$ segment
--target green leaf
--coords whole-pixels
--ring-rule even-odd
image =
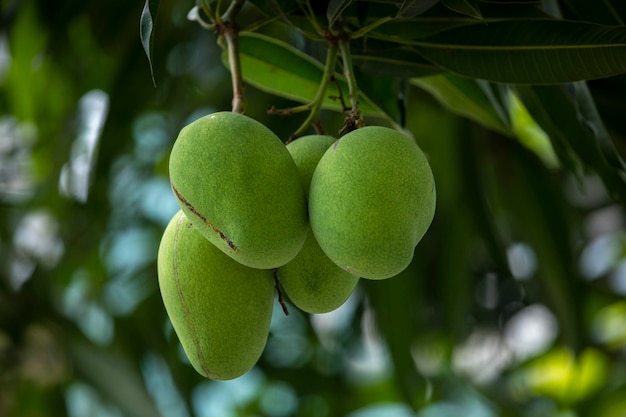
[[[558,168],[560,164],[549,137],[546,133],[536,122],[529,113],[525,106],[513,92],[509,91],[510,116],[511,120],[512,130],[517,137],[519,142],[539,156],[547,167],[552,168]]]
[[[156,25],[158,8],[159,6],[160,0],[146,0],[144,6],[140,19],[140,36],[141,42],[149,62],[150,71],[153,83],[156,87],[152,61],[153,44],[154,34],[154,29]]]
[[[482,19],[482,15],[475,0],[442,0],[443,4],[450,9],[459,13],[467,15],[475,18]]]
[[[411,79],[411,83],[429,92],[442,104],[457,114],[467,117],[486,127],[506,135],[510,135],[510,123],[508,117],[508,110],[503,107],[503,102],[497,99],[495,94],[490,88],[488,83],[457,76],[452,74],[445,74]]]
[[[535,252],[538,260],[537,282],[541,287],[541,298],[554,313],[559,321],[560,339],[574,349],[581,348],[585,335],[583,313],[580,300],[583,293],[582,280],[578,273],[573,256],[574,250],[571,246],[574,242],[567,204],[562,194],[562,186],[557,179],[534,155],[520,147],[513,150],[512,156],[505,161],[506,165],[501,168],[501,172],[506,172],[507,178],[501,178],[501,199],[506,206],[518,239],[529,244]]]
[[[626,72],[626,27],[608,27],[585,23],[555,20],[520,20],[475,24],[449,29],[422,40],[407,41],[423,56],[434,63],[453,72],[472,77],[500,82],[534,84],[551,84],[615,76]]]
[[[440,32],[457,27],[464,27],[468,25],[474,24],[476,20],[468,17],[458,17],[441,19],[439,18],[421,18],[401,19],[395,19],[378,27],[369,33],[372,38],[395,42],[402,44],[412,44],[411,40],[426,38],[434,35]]]
[[[622,0],[605,0],[599,1],[579,0],[565,0],[564,3],[581,19],[588,21],[606,25],[624,25],[626,17],[626,3]]]
[[[386,77],[372,77],[365,74],[358,68],[354,68],[355,76],[361,93],[366,95],[370,99],[379,107],[391,118],[397,123],[401,123],[403,118],[402,110],[400,102],[400,84],[399,80]]]
[[[598,144],[601,154],[609,165],[616,169],[624,170],[626,166],[623,160],[616,150],[597,109],[593,98],[586,83],[580,82],[573,84],[574,92],[574,99],[576,103],[578,118],[581,124],[587,126],[593,134]]]
[[[396,46],[392,43],[381,41],[372,40],[368,40],[367,46],[367,50],[358,50],[353,51],[352,56],[353,62],[357,65],[365,72],[375,75],[404,78],[421,77],[441,73],[443,70],[435,66],[420,56],[414,48],[405,46]]]
[[[297,29],[310,39],[322,39],[322,37],[317,31],[308,17],[303,15],[299,0],[281,0],[280,2],[276,0],[250,0],[256,7],[269,16],[275,16],[287,24],[287,27]]]
[[[601,141],[597,138],[596,133],[582,116],[583,112],[576,98],[563,86],[517,86],[516,92],[532,116],[549,136],[559,157],[575,174],[580,160],[587,167],[593,169],[600,177],[611,196],[626,202],[626,177],[624,169],[617,169],[607,161],[606,153],[610,152],[616,160],[620,159],[613,149],[601,148]]]
[[[332,27],[336,20],[340,17],[342,12],[354,1],[352,0],[330,0],[327,10],[327,16],[329,24],[329,27]]]
[[[421,14],[425,12],[437,4],[441,0],[404,0],[396,16],[397,18],[413,17]]]
[[[239,42],[240,56],[244,80],[261,90],[302,103],[309,103],[313,101],[323,75],[323,65],[319,62],[284,42],[256,33],[246,33],[240,33]],[[334,75],[338,82],[330,84],[322,107],[340,112],[342,108],[340,101],[330,97],[338,97],[340,93],[336,84],[340,86],[342,94],[347,94],[348,87],[343,76],[338,73]],[[360,101],[361,110],[364,114],[384,116],[384,112],[369,99],[362,94]],[[228,65],[227,58],[224,53],[223,58],[224,63]]]

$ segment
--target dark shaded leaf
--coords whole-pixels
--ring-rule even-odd
[[[626,166],[622,158],[617,152],[613,143],[605,127],[601,117],[597,109],[593,98],[586,83],[580,82],[573,84],[575,95],[575,99],[578,112],[578,118],[581,124],[586,125],[592,132],[597,142],[604,159],[614,168],[624,171]]]
[[[599,1],[577,0],[564,0],[564,2],[579,19],[605,25],[624,25],[626,21],[626,3],[622,0],[603,0]]]
[[[443,4],[450,9],[459,13],[464,14],[476,18],[481,19],[482,15],[475,0],[442,0]]]
[[[357,49],[353,51],[352,56],[353,61],[357,65],[364,71],[370,74],[404,78],[421,77],[441,73],[443,70],[433,65],[428,61],[421,57],[414,48],[406,46],[396,46],[392,43],[381,41],[370,40],[367,44],[367,50]]]
[[[441,0],[404,0],[396,16],[397,18],[413,17],[421,14],[425,12],[437,4]]]
[[[427,18],[400,19],[395,19],[378,27],[370,33],[371,37],[384,40],[391,42],[408,43],[407,41],[425,38],[450,29],[474,24],[477,20],[467,17],[460,17],[440,19],[441,18]]]
[[[140,36],[141,42],[149,62],[151,76],[154,85],[156,86],[152,62],[153,62],[152,56],[153,48],[154,31],[157,20],[157,14],[160,0],[146,0],[144,6],[140,19]]]
[[[623,169],[616,169],[608,163],[606,157],[607,153],[613,156],[612,160],[619,161],[619,157],[605,140],[599,141],[595,133],[585,119],[581,117],[583,111],[588,114],[589,110],[581,110],[576,98],[563,86],[519,86],[515,89],[531,115],[549,136],[560,159],[571,170],[576,172],[577,161],[581,161],[585,166],[594,170],[599,175],[610,194],[615,198],[626,201],[626,182]],[[603,150],[600,143],[604,143]]]
[[[510,135],[510,123],[505,101],[501,96],[501,92],[495,91],[490,84],[484,81],[475,80],[450,74],[445,74],[428,77],[411,79],[411,83],[429,92],[449,109],[456,113],[469,118],[486,127],[507,135]]]
[[[487,25],[481,23],[447,30],[425,39],[408,42],[414,46],[418,52],[434,63],[462,75],[494,81],[513,83],[550,84],[614,76],[626,72],[626,28],[618,27],[608,27],[591,24],[568,21],[550,20],[522,20],[518,21],[495,22]]]
[[[303,103],[309,103],[313,101],[323,74],[323,65],[306,54],[287,44],[267,36],[254,33],[241,33],[239,39],[239,46],[241,57],[242,70],[245,81],[264,91]],[[340,95],[337,85],[341,88],[343,95],[347,94],[348,87],[343,76],[339,74],[334,74],[338,82],[329,84],[326,98],[323,103],[323,107],[338,111],[342,110],[341,102],[334,98]],[[383,111],[364,95],[361,96],[359,101],[362,113],[383,116]],[[223,62],[227,65],[227,58],[224,53]]]
[[[570,160],[564,162],[575,172],[577,161],[583,162],[584,166],[593,170],[599,175],[611,196],[616,199],[626,201],[626,177],[621,158],[616,153],[609,138],[599,139],[597,135],[607,135],[602,128],[598,128],[597,120],[589,123],[584,114],[589,114],[590,110],[581,108],[579,101],[584,104],[584,98],[576,98],[576,87],[574,87],[574,94],[570,93],[565,86],[519,86],[516,90],[530,113],[551,138],[554,147],[563,162],[563,155]],[[614,166],[608,162],[607,156],[614,162]],[[591,123],[595,123],[596,129],[593,129]]]
[[[538,262],[537,281],[541,289],[541,298],[557,317],[561,340],[574,350],[580,349],[585,338],[584,323],[580,299],[582,295],[582,280],[576,269],[573,257],[572,236],[567,207],[560,186],[553,175],[536,156],[524,149],[519,144],[509,157],[502,161],[501,171],[503,183],[501,184],[502,200],[506,206],[516,238],[528,243],[536,253]]]
[[[332,27],[333,25],[341,15],[344,10],[354,1],[352,0],[330,0],[327,10],[327,15],[329,27]]]
[[[399,80],[386,77],[372,77],[365,74],[357,68],[354,68],[356,78],[359,89],[391,118],[399,124],[402,119],[402,114],[400,104],[400,84]]]

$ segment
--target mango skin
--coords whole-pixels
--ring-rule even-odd
[[[311,231],[308,236],[299,254],[289,263],[279,268],[277,272],[282,288],[293,304],[304,312],[316,314],[330,312],[344,304],[354,290],[359,281],[359,277],[342,270],[324,254]]]
[[[324,135],[310,135],[303,136],[287,144],[287,149],[291,155],[298,169],[304,189],[308,196],[308,191],[310,187],[310,183],[315,169],[319,161],[328,148],[334,143],[336,139],[332,137]]]
[[[351,294],[358,282],[359,278],[343,270],[336,265],[324,254],[310,229],[304,246],[294,259],[277,270],[277,274],[284,291],[294,305],[306,313],[326,313],[334,310],[343,304]],[[287,148],[296,164],[305,189],[308,191],[313,174],[319,161],[328,148],[336,141],[333,137],[322,135],[308,135],[288,143]]]
[[[219,112],[202,117],[182,129],[172,149],[169,164],[170,181],[174,193],[182,210],[198,230],[216,246],[229,256],[246,266],[263,269],[271,269],[285,264],[295,257],[304,243],[307,231],[307,213],[306,198],[295,163],[279,138],[262,124],[246,116],[230,112]]]
[[[274,284],[272,271],[245,267],[224,254],[201,235],[180,210],[170,221],[163,234],[158,253],[158,277],[161,294],[168,316],[189,360],[196,371],[206,377],[217,380],[234,379],[244,374],[255,365],[264,350],[269,332],[274,296]]]
[[[312,230],[321,248],[331,260],[345,270],[366,279],[385,279],[396,275],[408,266],[413,256],[415,248],[431,224],[435,213],[436,195],[434,179],[426,157],[411,138],[393,129],[377,126],[369,126],[352,131],[341,138],[323,155],[316,168],[311,183],[309,197],[309,215]]]

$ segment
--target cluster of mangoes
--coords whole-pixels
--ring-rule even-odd
[[[173,326],[192,365],[201,374],[212,379],[233,379],[247,372],[259,359],[268,338],[276,281],[294,305],[309,313],[322,313],[336,309],[350,296],[360,278],[383,279],[394,276],[407,267],[413,256],[414,249],[433,219],[435,206],[435,186],[428,162],[413,140],[393,129],[374,126],[360,128],[338,139],[319,135],[306,136],[285,145],[275,134],[262,124],[246,116],[230,112],[219,112],[200,118],[182,129],[172,149],[169,165],[171,186],[181,209],[172,219],[164,232],[158,254],[158,276],[163,301]]]

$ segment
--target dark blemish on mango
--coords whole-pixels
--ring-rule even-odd
[[[172,188],[177,198],[192,214],[200,219],[206,225],[219,235],[220,238],[225,241],[230,248],[237,253],[238,249],[234,243],[220,230],[207,220],[207,218],[197,211],[197,209],[187,200],[184,197],[177,189],[172,183]]]

